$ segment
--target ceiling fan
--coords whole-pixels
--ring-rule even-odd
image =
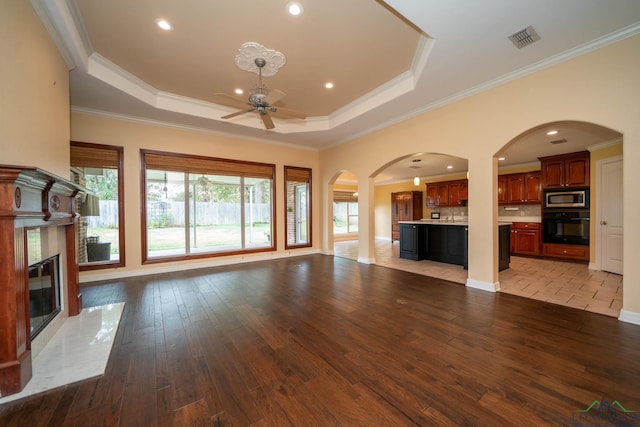
[[[275,128],[272,117],[287,119],[294,118],[305,119],[307,114],[280,107],[277,107],[273,105],[284,97],[285,93],[277,89],[269,90],[262,82],[262,68],[267,64],[264,58],[256,58],[254,62],[258,68],[259,74],[259,83],[251,89],[251,94],[246,104],[234,97],[224,94],[215,94],[219,104],[241,109],[240,111],[220,117],[224,120],[254,111],[258,113],[266,129],[271,129]]]

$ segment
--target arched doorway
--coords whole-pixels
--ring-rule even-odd
[[[622,253],[621,234],[622,193],[598,188],[598,183],[602,184],[602,163],[610,164],[612,159],[619,162],[618,176],[620,189],[622,182],[621,170],[623,147],[622,135],[617,131],[592,123],[573,121],[558,121],[543,124],[522,133],[507,143],[495,156],[498,160],[498,220],[511,223],[511,268],[499,273],[501,292],[509,293],[618,317],[622,304],[622,276],[601,270],[602,247],[606,244],[602,238],[618,239],[620,258]],[[565,195],[586,190],[587,206],[569,206],[545,207],[546,194],[551,193]],[[605,199],[604,206],[620,213],[620,235],[616,238],[606,234],[607,229],[613,227],[603,219],[602,206]],[[575,159],[585,155],[588,162],[587,183],[573,184],[568,175],[578,170]],[[531,188],[524,187],[524,193],[533,192],[537,181],[538,201],[521,192],[528,179]],[[550,179],[558,170],[566,181],[562,186]],[[617,188],[615,183],[607,182],[608,187]],[[576,259],[572,259],[574,247],[577,252]],[[563,252],[553,252],[558,247]],[[583,240],[575,238],[578,233]]]
[[[468,208],[466,204],[468,192],[460,197],[457,186],[449,188],[448,183],[464,183],[466,190],[468,160],[439,153],[413,153],[392,160],[381,166],[368,177],[375,182],[373,202],[374,222],[373,244],[375,248],[375,264],[436,277],[465,284],[468,275],[463,266],[426,260],[417,261],[399,258],[399,240],[393,238],[393,203],[394,195],[403,195],[419,193],[420,203],[419,219],[429,218],[432,212],[441,214],[443,221],[456,221],[462,225],[468,218]],[[334,255],[358,260],[358,239],[340,241],[334,233]],[[439,203],[429,199],[427,190],[440,184],[448,196],[451,190],[455,195],[450,203],[448,198]],[[342,180],[336,177],[336,183]],[[352,186],[349,190],[357,188]]]

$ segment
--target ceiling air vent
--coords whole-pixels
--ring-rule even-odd
[[[559,140],[554,140],[550,141],[550,144],[560,144],[568,142],[567,139],[557,139]]]
[[[540,37],[533,28],[532,26],[528,26],[528,27],[508,37],[515,46],[520,49],[537,41],[540,40]]]

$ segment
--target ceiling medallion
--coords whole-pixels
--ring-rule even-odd
[[[256,64],[255,60],[259,58],[263,59],[267,62],[261,71],[263,76],[272,76],[276,74],[286,61],[284,54],[275,50],[266,48],[258,43],[252,42],[248,42],[243,44],[239,50],[239,54],[235,58],[236,65],[242,70],[249,71],[259,74],[261,69]]]

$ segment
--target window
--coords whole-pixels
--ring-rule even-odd
[[[125,247],[124,210],[123,147],[77,142],[70,142],[70,162],[72,169],[73,180],[88,189],[89,194],[79,205],[80,219],[77,224],[77,253],[80,271],[103,268],[121,267],[125,265]]]
[[[334,234],[353,234],[358,232],[358,206],[357,197],[354,192],[334,191],[333,212]]]
[[[143,233],[142,237],[144,262],[157,262],[171,260],[274,250],[274,186],[275,165],[196,156],[141,150],[142,166],[142,198],[144,202],[142,215]]]
[[[311,237],[311,169],[288,166],[284,166],[286,198],[286,220],[285,224],[286,240],[285,248],[306,247],[312,246]]]

